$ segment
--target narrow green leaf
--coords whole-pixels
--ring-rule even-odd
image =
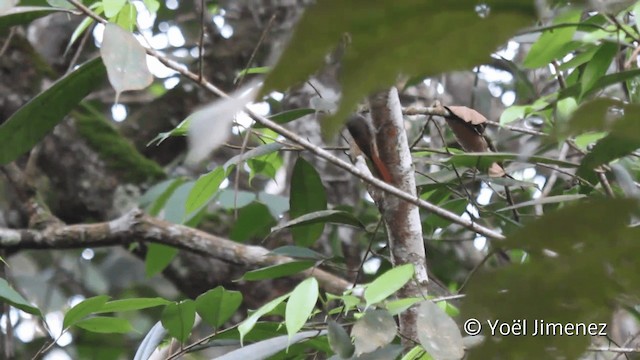
[[[220,286],[217,287],[206,292],[197,297],[195,301],[197,313],[201,316],[203,320],[213,327],[218,328],[224,324],[237,310],[241,305],[243,297],[241,293],[237,291],[229,291]]]
[[[228,171],[229,171],[229,167],[237,165],[247,160],[266,155],[273,153],[281,149],[284,145],[278,142],[274,142],[259,146],[256,148],[246,152],[242,154],[237,155],[228,160],[222,167]]]
[[[85,317],[91,314],[98,312],[104,305],[108,300],[110,296],[104,295],[100,295],[92,298],[88,298],[71,308],[65,315],[63,322],[63,329],[66,329],[74,325],[79,321]]]
[[[161,244],[151,243],[147,243],[147,252],[145,258],[145,273],[147,277],[151,277],[159,273],[165,269],[177,255],[179,251],[177,248]]]
[[[322,210],[306,214],[291,220],[283,224],[277,226],[271,229],[272,232],[280,231],[285,228],[293,228],[310,224],[324,224],[329,223],[347,225],[361,229],[365,229],[365,226],[351,213],[345,211],[333,210]]]
[[[326,192],[319,175],[312,165],[301,157],[296,162],[293,169],[290,191],[290,217],[296,218],[309,213],[321,210],[326,210],[327,206]],[[310,246],[319,238],[323,231],[324,227],[324,223],[315,223],[296,227],[291,229],[294,240],[297,245],[306,246]]]
[[[241,345],[243,342],[243,340],[246,334],[252,330],[256,323],[259,318],[270,312],[274,309],[281,303],[290,296],[290,294],[286,294],[272,300],[257,310],[253,313],[238,326],[238,332],[239,330]]]
[[[456,154],[446,161],[457,166],[474,167],[481,169],[486,169],[493,163],[508,160],[516,161],[526,163],[540,163],[554,165],[558,165],[562,167],[575,168],[579,166],[579,164],[569,162],[540,156],[524,156],[523,154],[509,153],[464,153],[460,154]]]
[[[229,170],[225,171],[224,167],[217,167],[212,171],[199,177],[189,194],[189,195],[185,204],[185,208],[186,214],[191,214],[199,210],[214,198],[219,189],[220,185],[226,177]]]
[[[388,301],[385,305],[385,307],[390,314],[395,316],[405,311],[409,308],[415,304],[424,300],[425,299],[419,298],[404,298],[396,300]]]
[[[293,275],[301,272],[315,265],[315,261],[306,260],[304,261],[294,261],[286,263],[274,265],[250,271],[246,272],[241,279],[249,281],[254,281],[266,279],[273,279]]]
[[[167,305],[162,313],[161,318],[162,324],[171,336],[175,338],[183,344],[188,339],[195,320],[196,306],[194,300],[185,300],[178,303],[171,303]]]
[[[36,6],[16,6],[0,14],[0,30],[4,30],[16,25],[26,24],[34,20],[47,15],[58,12],[71,12],[67,9]]]
[[[86,63],[56,82],[46,90],[38,95],[18,110],[5,122],[0,127],[0,164],[6,164],[14,160],[19,156],[32,148],[37,143],[50,131],[87,95],[93,90],[102,84],[105,78],[106,71],[101,59],[97,58]]]
[[[158,297],[153,298],[135,298],[125,299],[110,301],[106,303],[97,311],[94,313],[122,312],[127,311],[131,311],[145,309],[169,304],[170,301]]]
[[[319,291],[318,283],[316,279],[311,277],[298,284],[292,292],[290,297],[287,303],[285,317],[285,325],[290,339],[295,334],[302,328],[314,309],[318,299]]]
[[[39,316],[42,316],[40,310],[32,305],[10,286],[8,282],[4,279],[0,278],[0,300],[6,303],[28,313]],[[5,261],[0,258],[0,260]]]
[[[581,82],[581,97],[590,91],[591,89],[603,75],[605,75],[619,48],[618,43],[604,42],[598,49],[591,60],[587,64],[582,75]]]
[[[414,276],[414,266],[411,264],[406,264],[392,268],[377,278],[365,288],[364,297],[368,307],[373,304],[381,302],[401,288]]]
[[[87,16],[82,21],[76,28],[72,34],[67,45],[67,47],[65,51],[68,51],[71,47],[76,41],[94,21],[91,17]]]
[[[134,330],[128,320],[123,318],[107,317],[97,316],[78,321],[75,326],[79,327],[85,330],[97,333],[122,333],[120,334],[128,333]]]
[[[563,203],[578,200],[583,198],[586,196],[583,194],[571,194],[569,195],[563,195],[551,196],[533,200],[527,201],[510,206],[497,210],[498,212],[510,210],[525,207],[539,205],[558,203]]]
[[[247,75],[252,74],[264,74],[269,72],[270,71],[270,67],[266,66],[262,67],[253,67],[244,69],[240,71],[234,80],[234,82],[236,82],[241,78]]]
[[[316,110],[308,108],[301,108],[299,109],[294,109],[285,111],[269,116],[269,119],[279,124],[285,124],[298,119],[304,116],[312,114],[316,112]],[[265,128],[260,124],[255,124],[253,128]]]
[[[301,247],[288,245],[271,250],[271,253],[279,255],[288,256],[294,258],[302,259],[319,260],[324,260],[328,258],[324,255],[305,247]]]

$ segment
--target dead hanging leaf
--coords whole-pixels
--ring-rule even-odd
[[[116,97],[115,102],[117,103],[120,95],[123,91],[134,90],[141,90],[149,86],[153,82],[153,77],[148,68],[146,60],[146,52],[144,48],[132,34],[115,24],[110,23],[105,26],[102,45],[100,49],[100,53],[107,70],[109,80],[116,92]]]
[[[431,301],[427,300],[420,304],[418,311],[417,328],[418,336],[420,343],[431,357],[436,360],[454,360],[461,359],[464,355],[464,350],[462,336],[460,330],[454,320],[448,315],[437,305]]]
[[[488,152],[493,151],[492,147],[484,135],[485,125],[488,119],[476,110],[463,106],[444,106],[452,116],[446,118],[447,123],[452,130],[458,142],[466,152]],[[505,175],[504,169],[497,163],[493,163],[489,169],[488,174],[492,177],[500,177]]]
[[[189,151],[185,161],[191,164],[195,164],[207,157],[209,153],[221,145],[227,139],[230,134],[230,129],[235,116],[249,103],[254,100],[255,96],[261,85],[261,81],[256,80],[248,83],[232,93],[227,99],[219,99],[192,114],[187,118],[189,122],[188,133]]]
[[[366,353],[369,353],[390,343],[396,337],[397,329],[395,321],[388,311],[384,310],[371,310],[366,312],[364,316],[357,321],[354,325],[351,332],[351,336],[355,338],[355,352],[356,356]]]

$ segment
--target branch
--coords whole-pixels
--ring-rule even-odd
[[[393,265],[414,264],[416,282],[411,281],[401,288],[398,294],[400,298],[419,297],[427,296],[427,285],[429,281],[427,273],[427,263],[423,239],[419,208],[413,204],[408,203],[392,196],[382,196],[378,202],[387,230],[392,261]],[[407,193],[416,196],[415,174],[400,104],[396,88],[372,95],[369,99],[373,124],[376,131],[375,138],[381,160],[390,171],[393,184]],[[400,332],[410,339],[414,340],[418,339],[418,309],[415,305],[400,315]]]
[[[227,262],[254,267],[261,267],[291,262],[292,258],[273,254],[264,247],[240,244],[233,241],[182,225],[171,223],[149,216],[137,208],[117,219],[107,222],[91,224],[63,225],[50,226],[42,230],[23,229],[19,230],[0,228],[0,249],[11,251],[26,249],[63,249],[128,245],[139,241],[163,244],[210,256]],[[345,280],[318,268],[306,270],[304,275],[315,277],[327,292],[340,295],[352,285]]]

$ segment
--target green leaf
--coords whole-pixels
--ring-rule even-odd
[[[633,70],[622,71],[600,77],[597,81],[583,97],[589,96],[595,92],[612,85],[631,79],[640,75],[640,69],[631,69]],[[581,87],[579,83],[561,90],[558,96],[558,99],[569,97],[576,97],[580,96]]]
[[[112,18],[118,14],[124,6],[126,4],[126,0],[102,0],[103,7],[104,9],[104,13],[107,18]]]
[[[309,213],[321,210],[326,210],[327,206],[326,192],[319,175],[312,165],[301,157],[296,160],[293,170],[290,191],[290,217],[296,218]],[[323,231],[324,227],[324,223],[314,223],[296,227],[291,229],[294,241],[297,245],[306,246],[310,246],[319,238]]]
[[[160,6],[160,2],[156,0],[143,0],[144,4],[148,11],[152,14],[154,14],[159,10]]]
[[[549,204],[559,203],[563,203],[578,200],[587,197],[583,194],[570,194],[568,195],[564,195],[550,196],[523,202],[497,210],[499,212],[530,206]]]
[[[462,337],[460,330],[454,320],[448,315],[437,305],[431,301],[427,300],[421,303],[418,309],[416,323],[419,342],[434,359],[462,359],[465,354]]]
[[[34,20],[47,15],[58,12],[71,12],[67,9],[35,6],[17,6],[19,7],[14,7],[0,14],[0,31],[18,25],[26,24]]]
[[[116,24],[108,23],[105,28],[102,45],[100,49],[100,53],[106,67],[109,80],[116,92],[115,102],[117,103],[120,95],[123,91],[144,89],[152,83],[153,77],[147,66],[145,49],[132,34]]]
[[[549,63],[566,55],[569,50],[566,45],[572,40],[573,35],[577,28],[572,26],[566,26],[568,27],[556,28],[544,32],[532,46],[529,52],[524,60],[523,65],[528,68],[536,68],[548,65]],[[581,12],[577,10],[571,10],[557,16],[554,20],[554,24],[572,23],[576,23],[580,20]]]
[[[256,202],[244,207],[239,210],[237,220],[233,226],[229,235],[230,239],[240,242],[244,242],[254,238],[265,238],[269,233],[270,229],[276,222],[266,205]]]
[[[546,157],[538,156],[526,156],[522,154],[508,153],[464,153],[451,156],[446,162],[457,166],[474,167],[481,169],[486,169],[493,163],[507,160],[511,160],[526,163],[540,163],[554,165],[558,165],[562,167],[573,168],[578,167],[578,164]]]
[[[177,248],[161,244],[151,243],[147,243],[147,252],[145,258],[145,273],[147,277],[151,277],[163,271],[177,255],[179,251]]]
[[[184,183],[184,179],[180,178],[176,179],[169,179],[155,185],[146,192],[140,200],[141,206],[145,207],[148,213],[153,216],[157,216],[165,206],[170,198],[176,190],[179,187]],[[146,203],[142,202],[146,200]]]
[[[222,167],[217,167],[212,171],[199,177],[189,194],[189,195],[185,204],[185,208],[186,214],[191,214],[199,210],[213,199],[218,191],[221,184],[224,180],[231,169],[226,170]]]
[[[317,280],[311,276],[296,286],[292,293],[287,303],[285,317],[285,324],[289,338],[289,339],[301,329],[304,325],[314,309],[319,296],[319,288]]]
[[[385,307],[390,314],[395,316],[405,311],[415,304],[424,300],[425,299],[419,298],[404,298],[399,300],[388,301],[385,305]]]
[[[612,61],[619,49],[619,45],[616,43],[605,42],[598,49],[591,60],[587,64],[582,75],[581,82],[581,93],[580,97],[589,92],[593,86],[597,83],[600,78],[605,75]]]
[[[188,339],[195,320],[196,306],[194,300],[185,300],[178,303],[169,303],[162,312],[161,319],[162,324],[171,336],[175,338],[183,344]]]
[[[135,29],[137,16],[137,10],[131,1],[125,4],[125,5],[118,14],[115,20],[115,24],[128,31],[131,32]],[[110,19],[112,22],[114,19]]]
[[[271,250],[271,253],[278,255],[288,256],[289,257],[301,259],[320,260],[325,260],[326,256],[310,249],[305,247],[301,247],[288,245]]]
[[[213,327],[218,328],[224,324],[237,310],[240,306],[243,298],[241,293],[237,291],[229,291],[220,286],[219,286],[214,289],[209,290],[197,297],[195,301],[197,313],[201,316],[203,320]]]
[[[439,74],[446,71],[468,69],[487,60],[492,52],[514,34],[516,30],[530,23],[536,17],[532,1],[485,1],[484,4],[491,10],[481,16],[476,11],[477,1],[408,0],[400,1],[377,0],[363,1],[326,0],[319,2],[305,11],[288,46],[275,67],[267,76],[261,94],[266,94],[273,90],[284,89],[304,81],[324,64],[325,56],[337,47],[345,49],[341,78],[343,96],[338,110],[333,116],[323,119],[323,133],[331,137],[342,125],[343,121],[358,101],[372,92],[391,86],[400,73],[407,76],[425,76]],[[348,34],[349,41],[344,40],[344,34]],[[460,56],[460,50],[464,48],[464,56]]]
[[[13,289],[5,279],[0,278],[0,300],[10,305],[28,313],[33,315],[42,316],[42,315],[39,309],[33,306],[17,292]],[[1,261],[4,262],[4,260]]]
[[[234,80],[234,82],[236,82],[241,78],[247,75],[252,74],[265,74],[269,72],[270,71],[270,67],[266,66],[262,67],[253,67],[244,69],[240,71]]]
[[[504,125],[525,117],[526,111],[529,106],[523,106],[516,105],[508,107],[504,110],[500,117],[499,121],[501,125]]]
[[[193,213],[189,217],[185,209],[185,205],[195,185],[195,181],[187,181],[178,186],[170,195],[163,208],[159,213],[163,219],[173,223],[183,224],[198,213]]]
[[[259,146],[253,149],[242,154],[237,155],[228,160],[222,167],[228,171],[229,171],[229,167],[237,165],[247,160],[266,155],[273,153],[281,149],[284,145],[278,142],[273,142],[263,145]]]
[[[221,189],[218,193],[217,202],[220,206],[226,209],[233,209],[245,207],[255,201],[256,201],[256,194],[246,191],[242,191],[240,190],[236,191],[232,189]],[[270,211],[273,216],[273,211],[272,213],[270,209]]]
[[[92,298],[88,298],[69,309],[65,315],[63,322],[63,329],[66,329],[74,325],[79,321],[85,317],[91,314],[98,312],[104,305],[108,300],[110,296],[104,295],[100,295]]]
[[[346,225],[361,229],[365,229],[365,226],[351,213],[345,211],[333,210],[321,210],[300,216],[285,223],[277,226],[271,229],[272,232],[280,231],[285,228],[293,228],[310,224],[324,224],[329,223]]]
[[[623,108],[624,104],[619,100],[608,98],[598,98],[591,101],[584,103],[574,112],[572,116],[566,124],[561,124],[560,129],[558,132],[560,137],[564,137],[581,134],[590,131],[603,131],[609,129],[609,123],[606,118],[610,108]]]
[[[290,294],[286,294],[272,300],[264,305],[254,312],[238,326],[238,332],[239,330],[241,345],[246,334],[252,330],[256,323],[259,318],[270,312],[274,309],[281,303],[290,296]]]
[[[470,359],[487,359],[498,353],[508,359],[580,358],[590,343],[588,336],[532,336],[534,321],[561,323],[596,323],[609,321],[616,306],[624,298],[637,296],[638,290],[631,285],[638,282],[637,264],[633,260],[640,249],[638,228],[628,228],[629,219],[638,212],[638,204],[635,200],[611,199],[593,199],[570,205],[549,213],[510,234],[502,246],[526,250],[531,261],[507,269],[479,272],[467,287],[467,296],[462,305],[461,319],[475,318],[482,322],[496,319],[512,324],[514,320],[527,322],[528,336],[487,336],[482,344],[470,350]],[[488,329],[483,333],[489,335]]]
[[[107,317],[97,316],[95,317],[89,318],[78,321],[75,325],[85,330],[97,333],[128,333],[134,330],[128,320],[123,318]]]
[[[456,214],[457,215],[461,215],[465,210],[469,204],[469,200],[466,198],[458,198],[446,202],[439,205],[439,206]],[[424,223],[429,225],[434,228],[443,228],[448,226],[452,223],[450,220],[444,219],[439,216],[432,213],[430,213],[425,217]]]
[[[94,59],[84,64],[55,83],[46,90],[38,95],[17,111],[6,121],[0,127],[0,164],[6,164],[14,160],[34,146],[50,131],[87,95],[102,84],[105,77],[106,71],[101,59]]]
[[[328,340],[332,350],[342,358],[347,359],[353,355],[355,348],[351,341],[351,338],[341,325],[332,320],[328,321]]]
[[[316,110],[308,108],[301,108],[299,109],[294,109],[285,111],[269,116],[269,119],[279,124],[285,124],[298,119],[304,116],[312,114],[316,112]],[[259,129],[265,126],[256,123],[253,127]]]
[[[365,288],[364,297],[368,307],[373,304],[381,302],[401,288],[414,276],[414,266],[411,264],[406,264],[392,268],[377,278]]]
[[[87,16],[82,21],[76,28],[72,34],[70,38],[65,51],[68,51],[71,47],[76,41],[94,21],[91,17]]]
[[[243,280],[252,281],[277,278],[288,276],[299,273],[315,265],[315,261],[307,260],[303,261],[294,261],[270,266],[246,272],[241,279]]]
[[[158,297],[153,298],[135,298],[125,299],[110,301],[106,303],[97,311],[94,313],[122,312],[127,311],[131,311],[145,309],[169,304],[170,301]]]

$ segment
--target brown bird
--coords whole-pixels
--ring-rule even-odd
[[[374,131],[369,121],[362,115],[357,114],[350,117],[347,122],[347,128],[356,145],[363,154],[370,160],[373,165],[374,170],[377,176],[387,183],[392,183],[393,178],[387,167],[380,158],[377,144],[373,135]]]

